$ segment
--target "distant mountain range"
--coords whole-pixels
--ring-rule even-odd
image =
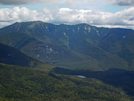
[[[86,24],[70,25],[66,25],[62,24],[60,25],[56,25],[39,21],[35,21],[33,22],[24,22],[18,23],[18,22],[6,27],[0,29],[0,43],[2,43],[13,47],[20,50],[20,51],[29,56],[42,62],[56,66],[57,66],[70,69],[87,70],[96,71],[106,71],[113,68],[127,70],[134,70],[134,40],[133,42],[134,35],[134,31],[130,29],[112,28],[100,28],[92,26]]]

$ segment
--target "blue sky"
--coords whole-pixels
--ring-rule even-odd
[[[15,0],[1,0],[0,3],[0,27],[2,27],[8,25],[9,25],[15,22],[30,21],[34,21],[39,20],[50,23],[59,24],[63,23],[66,24],[72,24],[85,23],[96,26],[101,27],[113,27],[130,28],[134,29],[134,13],[133,15],[134,9],[134,0],[87,0],[25,0],[21,1]]]

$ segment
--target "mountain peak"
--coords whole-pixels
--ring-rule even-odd
[[[88,26],[92,26],[86,23],[82,23],[80,24],[76,24],[79,25]]]
[[[85,23],[74,25],[64,25],[66,24],[56,25],[52,24],[43,22],[41,21],[32,21],[30,22],[17,22],[14,24],[1,29],[0,30],[0,42],[14,47],[20,50],[24,53],[40,61],[57,66],[67,68],[80,69],[84,69],[96,71],[108,70],[111,68],[126,69],[130,68],[130,70],[134,70],[132,67],[134,63],[133,61],[134,59],[134,51],[133,53],[134,47],[133,48],[134,40],[133,42],[134,34],[133,36],[134,31],[132,30],[127,29],[111,28],[113,29],[107,28],[100,28],[89,25]]]
[[[15,22],[15,24],[19,24],[26,23],[45,23],[43,21],[37,20],[39,21],[34,21],[22,22]]]
[[[19,26],[28,27],[32,28],[36,25],[45,23],[41,21],[31,21],[27,22],[17,22],[12,25]]]

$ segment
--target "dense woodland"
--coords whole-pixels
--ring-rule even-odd
[[[0,64],[0,100],[3,101],[51,101],[98,101],[131,101],[132,96],[127,95],[125,91],[124,91],[119,87],[115,87],[99,80],[94,78],[87,78],[83,79],[78,77],[66,75],[58,75],[53,73],[47,72],[40,70],[28,68],[17,66],[10,65]]]

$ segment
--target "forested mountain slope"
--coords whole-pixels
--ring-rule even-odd
[[[20,50],[27,55],[45,63],[57,66],[70,69],[82,69],[96,71],[104,71],[113,68],[130,70],[134,70],[133,64],[133,58],[134,60],[133,53],[134,48],[133,46],[134,42],[132,41],[133,37],[134,31],[130,29],[110,28],[100,28],[92,26],[86,24],[70,25],[66,25],[62,24],[60,25],[56,25],[39,21],[36,21],[32,22],[26,22],[16,23],[14,24],[0,29],[0,41],[1,43],[9,45],[16,48]]]

